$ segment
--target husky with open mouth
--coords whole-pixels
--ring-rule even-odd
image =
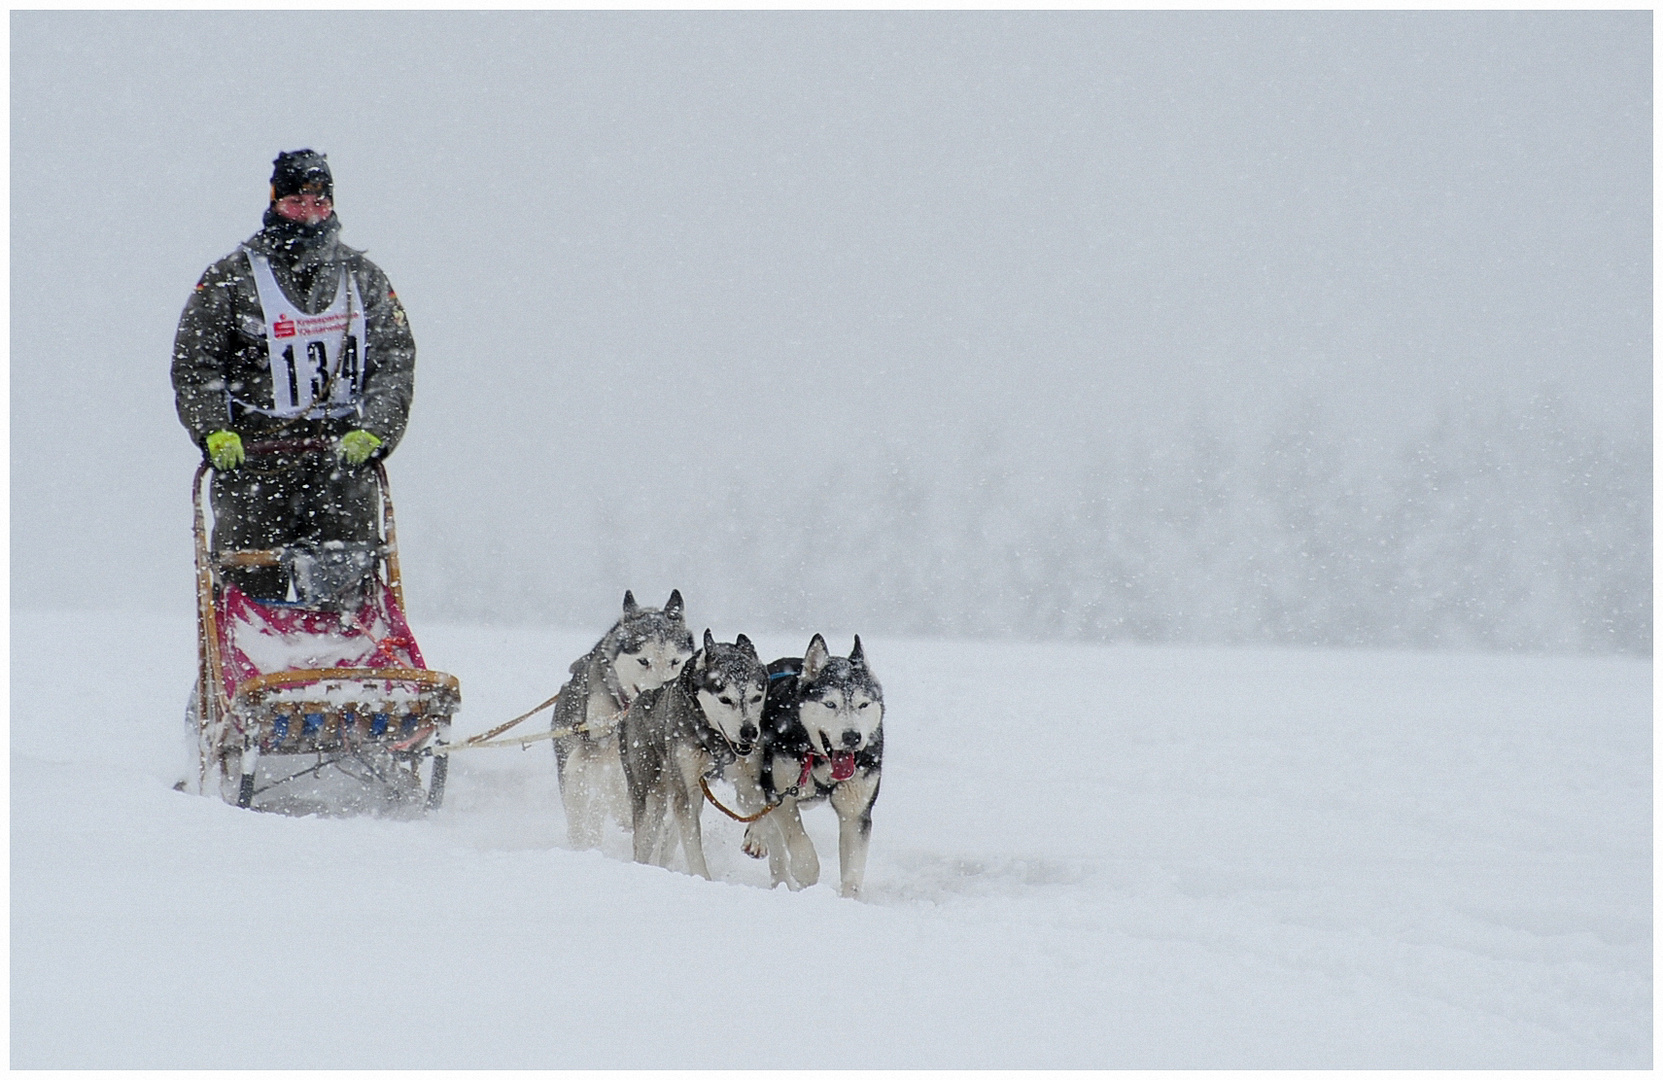
[[[553,730],[581,727],[578,733],[554,740],[559,781],[571,844],[578,849],[599,847],[607,810],[625,824],[628,820],[626,793],[615,735],[618,722],[633,700],[679,675],[694,651],[692,636],[685,625],[683,599],[675,589],[662,609],[639,606],[629,590],[624,595],[622,616],[591,650],[569,666],[572,677],[561,689],[552,722]]]
[[[769,676],[752,643],[741,633],[733,644],[717,643],[706,629],[701,650],[683,666],[679,677],[636,698],[624,715],[620,728],[620,750],[632,808],[634,860],[668,867],[676,836],[665,836],[665,824],[673,814],[685,853],[689,872],[710,879],[702,844],[700,821],[705,781],[756,751]]]
[[[799,806],[828,799],[839,821],[840,892],[846,897],[857,897],[862,887],[870,838],[872,809],[880,789],[884,709],[882,688],[868,666],[858,634],[848,658],[832,657],[822,636],[815,633],[802,658],[782,658],[767,666],[770,680],[759,745],[752,758],[763,801],[776,807],[747,828],[743,850],[754,858],[768,857],[773,883],[799,889],[816,884],[819,878],[819,860],[800,819]]]

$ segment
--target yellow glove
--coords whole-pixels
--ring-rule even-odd
[[[336,447],[336,455],[348,465],[355,466],[363,464],[382,444],[382,440],[371,432],[361,429],[354,429],[341,437]]]
[[[208,435],[205,442],[210,461],[214,468],[221,471],[234,470],[244,462],[245,454],[240,437],[237,433],[227,430],[219,430]]]

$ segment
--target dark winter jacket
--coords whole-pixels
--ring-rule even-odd
[[[282,419],[231,406],[230,395],[266,409],[273,405],[264,315],[246,254],[239,249],[206,269],[181,315],[171,367],[178,417],[200,447],[212,431],[232,429],[249,441],[278,438],[335,438],[354,428],[366,429],[383,440],[377,456],[389,455],[403,434],[413,394],[415,347],[404,311],[385,274],[359,251],[338,242],[339,219],[331,215],[311,243],[294,243],[275,216],[268,213],[267,227],[247,241],[246,247],[266,256],[281,290],[309,315],[323,311],[334,300],[343,264],[354,275],[365,309],[367,343],[361,415],[328,420]]]

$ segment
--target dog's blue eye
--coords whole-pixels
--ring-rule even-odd
[[[836,708],[835,703],[829,700],[822,701],[822,703],[827,709],[832,709]]]
[[[650,667],[650,661],[647,657],[638,658],[638,663],[644,667]]]
[[[863,702],[859,704],[858,708],[863,709],[867,708],[871,703],[869,702]]]

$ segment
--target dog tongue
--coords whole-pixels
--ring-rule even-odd
[[[853,776],[856,770],[856,761],[855,754],[851,752],[834,752],[831,756],[832,780],[841,782]]]

